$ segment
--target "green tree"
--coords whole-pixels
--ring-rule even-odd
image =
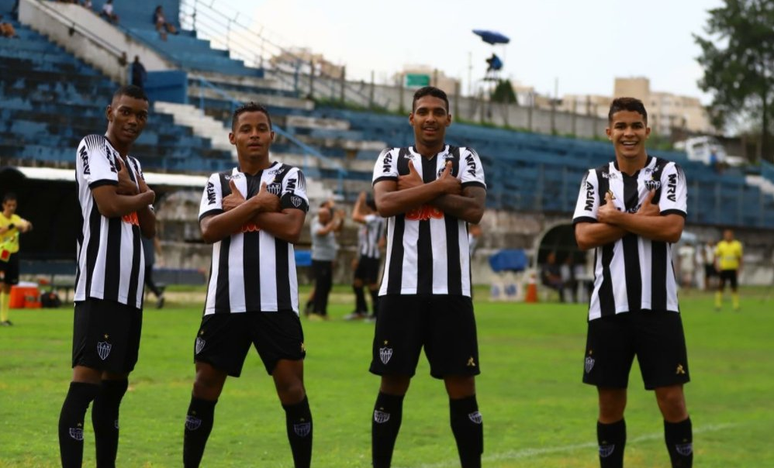
[[[770,124],[774,109],[774,27],[774,2],[770,0],[724,0],[725,6],[709,10],[710,16],[706,29],[707,37],[693,35],[703,52],[697,60],[704,68],[704,77],[698,82],[701,89],[714,95],[709,110],[714,124],[719,128],[725,126],[734,119],[749,119],[760,124],[762,157],[772,160],[769,143]]]
[[[499,80],[497,84],[490,97],[490,100],[493,102],[511,104],[517,104],[517,98],[513,90],[513,87],[509,79],[504,80]]]

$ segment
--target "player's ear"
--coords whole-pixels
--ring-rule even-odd
[[[445,126],[447,127],[451,125],[452,121],[452,114],[447,112],[447,114]]]
[[[409,122],[412,127],[414,124],[414,115],[413,110],[409,115]]]
[[[606,127],[605,132],[608,138],[608,139],[612,141],[612,131],[610,127]]]
[[[105,114],[108,121],[111,122],[113,121],[112,110],[112,104],[111,106],[110,104],[106,106]]]
[[[236,145],[235,136],[233,132],[229,132],[229,134],[228,136],[230,144],[235,145]]]
[[[647,139],[651,133],[651,127],[647,126],[646,127],[645,134],[645,138]]]
[[[275,133],[272,129],[272,131],[270,131],[270,140],[273,144],[275,140]]]

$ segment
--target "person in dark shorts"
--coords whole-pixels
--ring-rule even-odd
[[[19,254],[20,244],[19,240],[20,234],[29,232],[33,228],[32,223],[16,214],[18,203],[16,193],[8,192],[3,196],[2,209],[0,213],[0,270],[3,274],[2,283],[0,287],[0,326],[12,326],[9,316],[10,308],[10,295],[12,287],[19,283]]]
[[[142,132],[148,119],[148,99],[139,87],[125,86],[116,90],[106,111],[108,126],[106,135],[88,135],[81,140],[76,153],[76,177],[82,224],[78,237],[72,367],[73,378],[61,411],[58,429],[62,467],[81,467],[83,452],[84,417],[89,405],[93,400],[92,417],[96,447],[97,467],[115,467],[119,435],[119,407],[128,386],[128,375],[133,370],[138,359],[142,322],[144,259],[140,237],[155,237],[155,215],[151,207],[156,195],[145,183],[140,163],[128,154],[132,145]]]
[[[213,245],[211,271],[201,324],[193,344],[196,373],[192,395],[185,422],[183,458],[185,468],[199,467],[213,423],[215,407],[228,375],[238,378],[251,344],[256,348],[268,374],[272,376],[286,417],[286,427],[295,467],[308,468],[311,462],[312,448],[312,418],[303,381],[304,337],[299,317],[297,278],[293,243],[298,242],[308,207],[305,178],[298,168],[269,160],[269,149],[275,137],[268,110],[250,102],[234,110],[229,140],[237,149],[239,165],[231,170],[211,175],[203,192],[199,217],[203,240]]]
[[[587,339],[584,363],[583,382],[597,387],[599,408],[597,428],[600,466],[604,468],[618,468],[623,466],[626,431],[624,412],[626,406],[628,379],[633,359],[637,357],[646,389],[653,390],[664,421],[665,439],[672,467],[691,467],[693,458],[692,425],[686,407],[683,385],[690,380],[685,339],[677,297],[677,283],[673,267],[672,245],[680,239],[685,222],[687,201],[685,176],[681,168],[673,162],[649,156],[644,146],[651,130],[647,125],[647,113],[641,101],[633,98],[617,98],[610,105],[607,134],[614,146],[615,160],[586,173],[582,182],[573,220],[576,240],[581,250],[596,249],[594,288],[590,300]]]
[[[486,196],[484,173],[480,158],[472,148],[450,146],[444,143],[446,129],[451,123],[448,98],[441,89],[425,87],[415,91],[409,121],[414,131],[415,143],[412,147],[386,148],[378,158],[374,169],[373,182],[377,211],[388,221],[386,261],[380,291],[370,371],[382,379],[372,418],[372,463],[375,468],[390,467],[394,447],[401,424],[403,400],[415,371],[423,346],[431,368],[430,375],[444,381],[450,401],[451,426],[463,468],[480,468],[483,449],[483,424],[476,397],[475,378],[480,372],[475,319],[472,307],[468,223],[477,224],[483,216]]]
[[[371,198],[367,198],[366,192],[361,192],[353,208],[352,219],[361,226],[358,232],[358,257],[354,268],[353,289],[356,298],[355,311],[344,318],[347,320],[364,319],[368,318],[375,320],[377,310],[379,287],[378,283],[381,260],[381,251],[385,243],[385,221],[376,211],[375,201]],[[367,285],[372,301],[372,313],[370,318],[369,315],[364,290]]]

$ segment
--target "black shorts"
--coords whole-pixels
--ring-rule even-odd
[[[711,278],[717,276],[717,272],[714,266],[714,264],[706,264],[704,265],[705,273],[705,277],[707,278]]]
[[[373,346],[370,372],[379,375],[397,375],[414,376],[423,345],[431,369],[430,372],[433,377],[440,379],[446,376],[457,375],[478,375],[480,371],[475,320],[471,298],[465,296],[443,295],[388,295],[380,297]]]
[[[729,281],[731,286],[732,290],[736,290],[738,285],[737,280],[737,270],[722,270],[719,272],[720,284],[720,288],[724,289],[727,281]]]
[[[11,254],[9,258],[8,262],[0,261],[0,271],[4,271],[3,279],[3,283],[7,285],[17,285],[19,282],[19,258],[18,254]]]
[[[680,314],[675,312],[645,311],[622,313],[593,320],[588,323],[588,329],[584,368],[583,382],[601,387],[626,388],[633,358],[637,356],[645,388],[650,391],[655,388],[686,383],[690,381],[684,333]]]
[[[234,377],[239,377],[251,343],[256,348],[268,374],[271,375],[279,359],[302,360],[305,356],[304,336],[298,315],[290,309],[277,312],[254,312],[204,315],[194,343],[194,361],[206,362]]]
[[[78,365],[119,374],[131,372],[137,362],[142,328],[142,309],[112,301],[91,298],[84,301],[75,302],[72,367]]]
[[[354,274],[354,278],[363,280],[364,283],[368,285],[377,283],[379,275],[380,259],[378,258],[363,257],[361,256],[358,261],[358,263]]]

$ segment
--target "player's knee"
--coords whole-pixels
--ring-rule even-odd
[[[687,417],[687,413],[685,399],[681,387],[668,387],[656,390],[657,401],[664,417],[668,420],[682,420]]]
[[[402,375],[386,375],[381,378],[380,392],[391,395],[405,395],[409,387],[411,377]]]
[[[276,381],[275,384],[278,395],[283,404],[294,404],[303,400],[305,396],[305,389],[301,380],[299,379],[287,379],[280,381]]]
[[[356,278],[355,278],[353,282],[353,286],[356,288],[358,288],[363,287],[363,283],[362,279]]]

